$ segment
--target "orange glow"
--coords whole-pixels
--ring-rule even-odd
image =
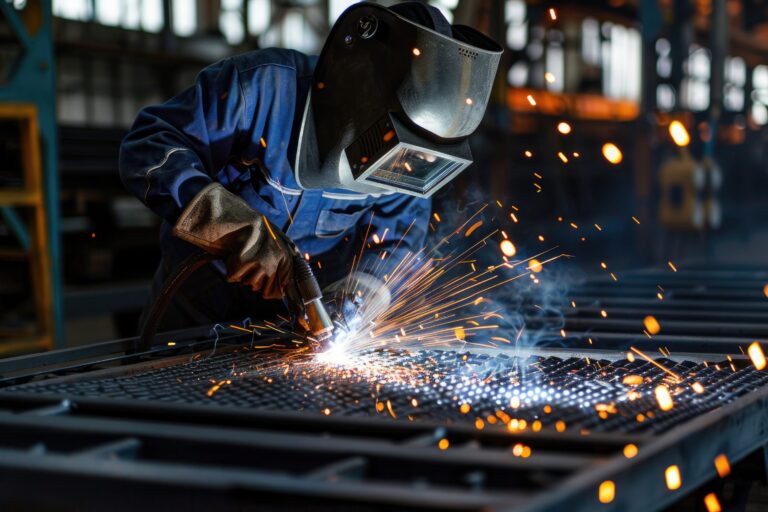
[[[669,131],[670,135],[677,146],[682,147],[688,146],[690,143],[690,136],[685,126],[681,122],[677,121],[672,121],[669,126]]]
[[[529,262],[529,266],[528,267],[532,272],[537,273],[541,272],[543,268],[543,264],[539,261],[535,259],[531,259]]]
[[[704,497],[704,501],[707,512],[722,512],[722,508],[717,497],[715,493],[709,493]]]
[[[643,383],[643,377],[640,375],[627,375],[623,378],[622,383],[625,385],[631,386],[640,385]]]
[[[420,57],[421,53],[420,49],[416,48],[413,48],[412,52],[414,56],[418,57],[419,55]]]
[[[393,139],[395,135],[396,135],[394,130],[390,130],[386,132],[383,137],[384,142],[388,142]]]
[[[615,482],[608,480],[601,482],[599,487],[598,494],[598,498],[600,502],[605,504],[610,503],[614,500],[615,496]]]
[[[556,422],[555,428],[557,432],[564,432],[566,429],[566,425],[564,421],[560,420]]]
[[[766,284],[763,289],[763,293],[767,299],[768,297],[768,284]]]
[[[572,130],[571,126],[566,122],[560,122],[557,126],[558,131],[562,134],[565,135],[570,134]]]
[[[444,438],[438,442],[438,446],[440,450],[445,450],[449,447],[450,443],[449,443],[448,439]]]
[[[721,454],[714,458],[714,463],[718,474],[721,478],[725,478],[730,474],[731,470],[730,464],[728,459],[725,454]]]
[[[691,386],[695,393],[700,394],[704,393],[704,388],[702,384],[699,382],[694,382]]]
[[[766,365],[766,359],[763,351],[759,343],[756,341],[749,345],[748,350],[748,354],[752,362],[757,370],[761,370],[765,369]]]
[[[623,159],[623,155],[619,147],[612,143],[608,142],[602,146],[602,153],[605,159],[610,163],[615,165],[621,163]]]
[[[467,403],[463,403],[460,407],[460,411],[462,414],[466,414],[471,410],[471,406]]]
[[[643,323],[646,330],[649,334],[654,335],[658,334],[660,331],[660,326],[656,318],[651,315],[649,315],[644,318]]]
[[[503,240],[500,244],[500,248],[503,254],[508,257],[512,257],[517,253],[516,248],[512,242],[508,240]]]
[[[679,468],[677,465],[672,465],[667,467],[665,471],[665,476],[666,484],[669,490],[676,490],[680,488],[682,484],[681,476]]]
[[[623,448],[623,453],[626,458],[630,459],[634,457],[638,454],[638,448],[636,445],[632,444],[628,444]]]

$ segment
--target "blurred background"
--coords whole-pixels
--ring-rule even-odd
[[[574,256],[585,273],[612,271],[690,261],[765,263],[768,246],[768,161],[764,157],[768,135],[768,3],[762,0],[598,0],[537,2],[520,0],[443,0],[433,2],[455,23],[474,26],[506,45],[503,61],[486,119],[472,141],[476,164],[435,198],[435,211],[448,218],[496,201],[514,208],[509,231],[521,251],[530,253],[556,245]],[[317,53],[334,19],[352,2],[337,0],[0,0],[0,356],[132,336],[159,256],[157,241],[158,219],[122,187],[116,170],[120,142],[141,107],[164,101],[191,84],[200,68],[230,55],[275,45]]]

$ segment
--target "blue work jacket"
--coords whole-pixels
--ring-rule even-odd
[[[228,58],[205,68],[192,86],[161,105],[148,106],[141,111],[122,144],[120,156],[120,175],[126,187],[163,219],[161,242],[164,261],[170,269],[191,251],[189,246],[171,235],[171,228],[187,203],[205,186],[214,181],[222,184],[283,230],[310,259],[321,286],[336,281],[348,273],[355,254],[359,254],[363,244],[369,245],[375,233],[380,237],[387,231],[384,243],[365,249],[359,269],[378,267],[380,278],[387,270],[375,261],[382,250],[392,251],[403,235],[398,252],[421,250],[426,236],[432,201],[397,193],[375,196],[340,190],[302,190],[295,180],[294,169],[301,119],[312,81],[316,57],[285,49],[264,49]],[[397,262],[399,254],[386,259],[393,264]],[[317,120],[317,130],[322,130],[322,120]],[[156,280],[164,277],[160,271]]]

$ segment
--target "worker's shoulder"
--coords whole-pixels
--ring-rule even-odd
[[[314,69],[317,58],[294,50],[278,48],[266,48],[233,56],[228,59],[241,75],[260,70],[264,70],[293,73],[298,77],[311,75]]]

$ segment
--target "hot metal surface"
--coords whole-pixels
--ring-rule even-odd
[[[58,395],[69,398],[88,397],[142,400],[277,411],[302,411],[347,416],[378,416],[403,420],[427,420],[443,422],[474,422],[503,411],[529,428],[537,419],[544,428],[554,428],[561,420],[567,429],[624,433],[664,431],[691,418],[728,403],[768,382],[768,375],[749,366],[734,370],[731,366],[656,359],[669,373],[645,360],[589,361],[583,358],[533,357],[527,358],[433,350],[427,351],[390,350],[370,352],[359,357],[348,366],[326,365],[309,361],[265,365],[265,352],[240,349],[231,352],[185,359],[169,366],[157,367],[150,364],[129,370],[111,371],[106,375],[42,382],[8,388],[7,392],[31,392]],[[661,411],[653,393],[660,383],[669,387],[675,405],[671,411]],[[643,379],[638,386],[623,382],[629,374]],[[696,381],[704,387],[700,395],[692,386]],[[680,375],[679,382],[669,372]]]

